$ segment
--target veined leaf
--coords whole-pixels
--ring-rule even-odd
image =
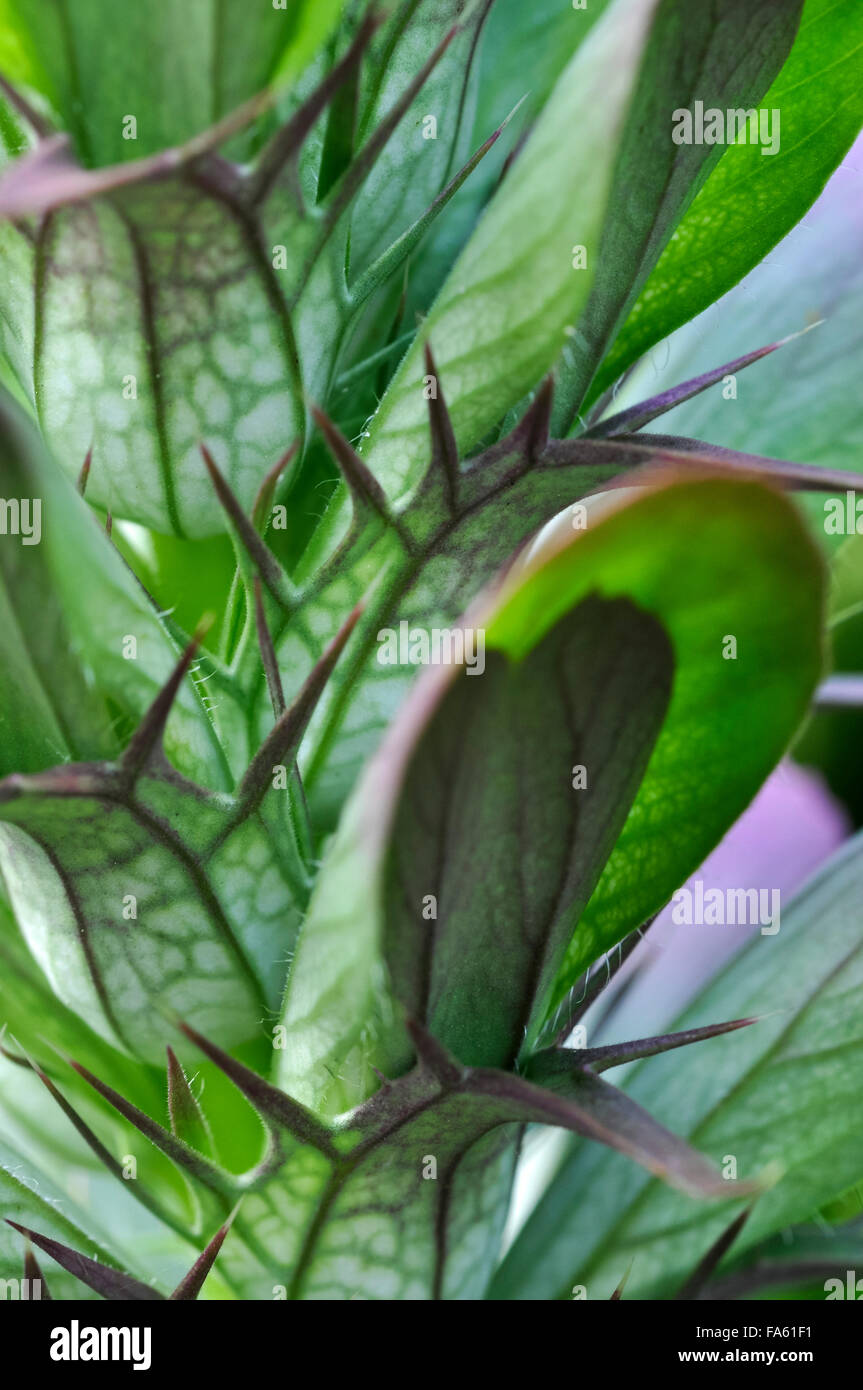
[[[733,1248],[736,1258],[792,1224],[813,1218],[819,1208],[861,1180],[861,1122],[857,1099],[863,1079],[863,1043],[860,1026],[863,959],[857,913],[863,879],[863,850],[859,836],[823,868],[783,915],[778,934],[756,936],[678,1022],[683,1027],[718,1018],[771,1011],[759,1024],[728,1036],[708,1052],[698,1049],[653,1058],[639,1065],[626,1081],[626,1093],[717,1161],[733,1155],[739,1178],[770,1164],[778,1165],[784,1175],[755,1205]],[[587,1284],[589,1297],[607,1298],[621,1270],[634,1257],[631,1288],[637,1297],[663,1297],[676,1290],[718,1236],[729,1215],[686,1205],[614,1158],[603,1163],[601,1184],[594,1152],[581,1144],[571,1153],[509,1253],[491,1291],[499,1298],[566,1298],[573,1283]]]
[[[603,14],[561,77],[517,162],[462,253],[428,317],[426,328],[446,378],[457,439],[468,452],[560,357],[557,417],[571,420],[600,355],[634,288],[646,275],[681,211],[718,152],[706,145],[675,146],[671,140],[670,111],[710,91],[716,100],[748,102],[763,91],[788,49],[800,6],[745,5],[746,24],[730,16],[718,25],[712,11],[700,14],[697,33],[689,12],[684,23],[675,0],[659,5],[613,5]],[[397,372],[371,425],[367,450],[372,469],[394,496],[411,485],[422,413],[422,359],[415,347]]]
[[[73,764],[57,773],[7,779],[0,787],[0,865],[21,930],[59,999],[116,1047],[157,1064],[163,1061],[167,1014],[178,1013],[233,1045],[258,1035],[263,1014],[278,1001],[287,949],[298,925],[303,896],[262,826],[246,822],[232,832],[230,808],[217,798],[153,778],[140,778],[132,795],[126,795],[96,768]]]
[[[585,966],[661,906],[736,818],[780,756],[803,715],[820,671],[821,566],[791,505],[756,484],[712,480],[682,483],[638,498],[591,525],[551,558],[539,559],[527,575],[516,566],[486,621],[487,648],[520,663],[564,615],[594,592],[606,599],[627,597],[666,626],[674,648],[675,680],[669,711],[637,796],[605,870],[576,928],[551,992],[551,1010]],[[383,772],[383,750],[349,804],[315,891],[289,983],[284,1016],[290,1041],[279,1062],[282,1084],[306,1103],[339,1110],[361,1099],[371,1082],[370,1062],[387,1073],[403,1064],[406,1052],[395,1002],[387,983],[381,923],[386,827],[381,817],[370,818],[368,807],[389,805],[393,787]],[[700,746],[713,771],[710,778],[692,774],[691,747]]]
[[[863,13],[854,0],[806,0],[799,31],[789,58],[760,104],[763,110],[780,112],[780,146],[776,155],[764,156],[760,144],[736,144],[728,149],[675,232],[622,329],[613,349],[602,365],[590,393],[595,399],[649,348],[715,301],[753,268],[801,218],[857,136],[863,117]]]
[[[561,77],[518,159],[518,176],[505,181],[455,265],[426,321],[425,330],[443,374],[460,451],[468,451],[538,382],[557,359],[571,326],[584,308],[598,261],[600,239],[617,156],[657,0],[616,1],[589,33]],[[419,342],[407,354],[371,423],[365,452],[372,470],[392,498],[402,496],[416,482],[425,451],[424,357]],[[586,268],[577,268],[576,246],[587,247]],[[573,148],[572,131],[578,131],[578,147]]]
[[[384,952],[395,998],[466,1065],[512,1066],[520,1052],[526,1031],[545,1010],[553,981],[575,926],[623,824],[668,708],[674,659],[662,626],[623,600],[587,598],[564,617],[513,665],[498,650],[487,653],[485,667],[462,672],[429,717],[427,692],[403,768],[391,751],[386,775],[396,787],[383,876]],[[366,802],[366,817],[381,813],[383,788]],[[398,744],[406,749],[406,710]]]

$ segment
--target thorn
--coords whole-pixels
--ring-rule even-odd
[[[237,498],[220,471],[206,445],[200,443],[201,452],[219,501],[232,524],[236,537],[248,554],[276,601],[285,606],[290,600],[290,584],[281,566],[259,535],[252,523],[243,511]]]
[[[610,1297],[610,1301],[617,1301],[621,1300],[624,1289],[629,1278],[634,1264],[634,1256],[619,1283]]]
[[[260,578],[255,575],[254,584],[254,599],[255,617],[258,640],[270,698],[276,719],[281,718],[285,711],[285,698],[274,645],[264,611]]]
[[[219,1229],[176,1288],[169,1297],[169,1301],[192,1301],[196,1299],[216,1259],[238,1211],[240,1204],[239,1202],[225,1222]]]
[[[544,452],[549,443],[554,392],[554,379],[550,374],[542,382],[532,403],[513,432],[518,434],[531,464]]]
[[[823,323],[825,319],[819,319],[804,328],[667,390],[599,422],[585,433],[587,438],[610,438],[620,434],[633,434],[677,405],[696,396],[722,380],[726,375],[737,373],[805,335]]]
[[[297,454],[299,447],[299,440],[295,440],[268,472],[265,476],[258,491],[252,510],[252,518],[253,524],[257,530],[261,531],[265,529],[265,524],[272,502],[278,480],[285,469]]]
[[[674,1049],[717,1037],[763,1021],[765,1016],[753,1016],[664,1035],[593,1048],[586,1048],[571,1052],[580,1067],[591,1066],[594,1072],[598,1073],[628,1061],[656,1055]]]
[[[426,341],[424,345],[426,372],[435,381],[435,397],[428,400],[430,430],[432,450],[431,469],[442,470],[451,513],[455,514],[457,508],[459,477],[459,454],[451,419],[442,390],[439,376],[430,343]]]
[[[77,480],[77,486],[79,494],[84,497],[91,469],[93,449],[92,443],[87,452]]]
[[[158,1291],[127,1274],[103,1263],[93,1260],[50,1238],[5,1218],[8,1225],[27,1238],[63,1268],[109,1301],[162,1301],[163,1297]]]
[[[184,679],[201,642],[213,625],[214,619],[212,615],[205,615],[182,654],[168,680],[151,704],[121,757],[121,766],[124,774],[133,784],[154,753],[161,749],[164,730],[172,707]]]
[[[24,1277],[28,1282],[28,1290],[31,1291],[34,1284],[38,1284],[40,1301],[53,1301],[40,1267],[33,1253],[29,1237],[25,1237],[24,1268]],[[32,1291],[30,1295],[32,1299]]]
[[[113,518],[110,509],[106,514],[105,528],[106,536],[110,539],[112,535],[113,525]]]
[[[709,1249],[689,1278],[675,1296],[676,1301],[691,1301],[696,1300],[725,1255],[732,1245],[749,1217],[754,1204],[750,1204],[736,1217]]]
[[[353,504],[355,521],[363,515],[373,511],[388,526],[396,526],[387,497],[380,485],[363,460],[329,418],[317,406],[311,405],[311,412],[315,422],[321,430],[330,451],[341,472],[350,492]]]
[[[406,1018],[406,1027],[414,1045],[418,1059],[424,1069],[436,1078],[445,1089],[452,1089],[460,1084],[466,1071],[427,1029],[425,1025],[414,1019]]]
[[[370,41],[384,17],[370,8],[364,17],[356,36],[344,56],[328,73],[316,89],[274,136],[262,153],[248,185],[248,196],[253,203],[260,202],[268,196],[283,169],[291,158],[298,153],[309,132],[335,93],[359,63]]]
[[[76,1061],[69,1059],[69,1063],[79,1075],[131,1124],[174,1162],[211,1190],[221,1195],[235,1195],[236,1185],[235,1180],[194,1150],[182,1140],[167,1130]]]
[[[313,1145],[331,1159],[338,1157],[328,1130],[304,1107],[183,1022],[179,1022],[178,1026],[185,1036],[221,1070],[247,1098],[263,1119],[288,1132],[301,1143]]]
[[[443,36],[425,63],[390,108],[333,188],[325,204],[324,223],[325,229],[332,229],[345,209],[352,203],[357,191],[362,185],[382,150],[460,30],[461,25],[457,22]]]
[[[269,787],[273,765],[295,761],[309,720],[340,656],[363,611],[363,604],[358,604],[349,616],[310,673],[292,704],[286,709],[253,758],[236,793],[244,817],[259,804]]]

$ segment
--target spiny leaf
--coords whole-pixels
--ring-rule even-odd
[[[756,1204],[736,1240],[741,1259],[848,1190],[860,1177],[860,1120],[857,1099],[863,1079],[863,1046],[859,1027],[863,966],[857,906],[863,882],[863,841],[859,835],[837,852],[782,913],[780,930],[772,936],[756,934],[713,983],[703,990],[677,1024],[686,1030],[703,1017],[772,1007],[758,1027],[739,1030],[717,1047],[690,1049],[641,1061],[625,1080],[628,1095],[693,1144],[723,1161],[733,1156],[738,1174],[744,1178],[772,1166],[777,1178]],[[496,1282],[495,1297],[562,1298],[574,1282],[588,1282],[592,1291],[614,1286],[621,1260],[640,1250],[633,1277],[635,1298],[672,1296],[725,1231],[728,1223],[705,1208],[692,1208],[611,1159],[602,1166],[602,1182],[615,1199],[601,1208],[581,1196],[598,1191],[599,1167],[585,1145],[570,1152],[505,1260]]]
[[[578,605],[516,663],[502,650],[473,650],[469,665],[439,666],[419,684],[357,788],[317,883],[285,998],[286,1047],[280,1054],[280,1080],[287,1090],[333,1113],[362,1098],[370,1064],[397,1075],[408,1045],[398,1017],[401,1006],[464,1065],[510,1066],[523,1045],[525,1029],[537,1027],[567,944],[626,815],[667,708],[673,658],[661,626],[626,602],[590,598]],[[574,791],[574,764],[590,767],[588,786]],[[518,756],[513,759],[505,736],[519,730]],[[532,880],[532,899],[523,892],[522,867]],[[391,992],[384,996],[378,981],[385,969]],[[343,929],[348,909],[354,924],[348,934]],[[326,1011],[311,1004],[325,997]]]
[[[725,1255],[734,1243],[750,1214],[751,1208],[745,1208],[730,1224],[705,1255],[676,1296],[679,1301],[697,1300]]]
[[[70,1273],[109,1301],[158,1301],[164,1297],[156,1289],[119,1270],[91,1259],[53,1239],[7,1219],[8,1224],[28,1239]]]
[[[76,1061],[69,1061],[71,1065],[85,1081],[105,1099],[110,1105],[179,1167],[203,1186],[220,1195],[236,1195],[236,1182],[230,1175],[195,1150],[180,1136],[167,1130]]]
[[[209,1157],[215,1157],[212,1133],[203,1111],[193,1093],[185,1072],[173,1049],[168,1045],[166,1049],[167,1056],[168,1106],[171,1129],[174,1134],[192,1148]]]
[[[746,1018],[665,1035],[591,1048],[558,1048],[540,1052],[531,1057],[528,1064],[528,1075],[549,1085],[556,1075],[565,1075],[586,1068],[598,1073],[640,1058],[651,1056],[719,1036],[760,1021],[756,1018]]]
[[[513,1118],[563,1127],[619,1151],[673,1187],[691,1196],[732,1199],[757,1190],[758,1184],[727,1182],[717,1169],[685,1142],[659,1124],[623,1092],[588,1073],[573,1074],[563,1095],[534,1085],[523,1078],[502,1073],[479,1070],[469,1074],[464,1087],[471,1094],[489,1096],[511,1109]]]
[[[283,605],[289,605],[293,599],[293,591],[289,580],[276,558],[262,540],[217,466],[207,446],[201,443],[201,454],[219,500],[227,515],[239,543],[248,554],[253,564],[275,599]]]
[[[735,374],[806,334],[824,321],[820,321],[766,346],[748,353],[680,384],[609,417],[603,419],[586,431],[585,438],[604,438],[621,434],[630,435],[683,402],[698,395],[730,374]]]
[[[182,1031],[210,1060],[221,1069],[247,1098],[265,1121],[287,1131],[300,1143],[311,1144],[330,1157],[335,1154],[330,1133],[306,1108],[242,1064],[186,1024],[180,1024]]]
[[[220,1228],[190,1269],[169,1297],[170,1301],[192,1301],[196,1299],[219,1253],[232,1224],[238,1207]]]

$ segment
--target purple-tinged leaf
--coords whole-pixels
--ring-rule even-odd
[[[234,1212],[215,1234],[189,1271],[169,1296],[169,1301],[192,1301],[196,1299],[219,1253],[233,1222],[237,1207]]]
[[[823,321],[819,320],[817,324],[810,324],[804,329],[693,378],[600,421],[585,432],[584,438],[601,438],[634,433],[679,404],[699,394],[727,376],[741,371],[818,326]]]
[[[555,1076],[588,1068],[596,1073],[636,1060],[716,1037],[760,1021],[756,1018],[743,1018],[724,1023],[599,1047],[577,1049],[561,1047],[537,1053],[529,1061],[529,1076],[547,1085],[551,1084]]]
[[[9,1220],[8,1224],[32,1242],[59,1265],[109,1301],[161,1301],[164,1297],[156,1289],[123,1272],[89,1258],[55,1240]]]
[[[299,1143],[312,1145],[328,1156],[334,1157],[336,1153],[330,1133],[310,1111],[187,1025],[180,1023],[181,1030],[237,1087],[247,1098],[264,1121],[286,1131]]]
[[[725,1255],[729,1251],[750,1215],[751,1208],[747,1207],[738,1214],[705,1254],[689,1278],[676,1295],[677,1301],[689,1301],[698,1299]]]
[[[513,1120],[563,1127],[622,1153],[676,1189],[691,1196],[730,1199],[761,1191],[759,1183],[726,1181],[719,1171],[690,1145],[657,1122],[651,1115],[623,1092],[587,1072],[570,1075],[564,1095],[536,1085],[522,1077],[481,1069],[469,1073],[463,1086],[466,1093],[494,1099]]]

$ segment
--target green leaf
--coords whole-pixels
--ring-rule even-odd
[[[475,50],[490,0],[421,0],[399,10],[374,38],[363,74],[355,140],[361,146],[443,36],[456,22],[460,26],[444,57],[405,114],[354,203],[351,216],[350,255],[351,278],[356,278],[398,235],[409,227],[425,210],[471,153],[471,132],[476,95]],[[486,138],[505,115],[504,111],[475,144]],[[434,118],[436,127],[423,126],[427,114]]]
[[[118,191],[114,196],[60,209],[44,223],[37,247],[37,314],[33,389],[42,430],[60,465],[73,477],[93,447],[88,499],[119,516],[180,536],[201,537],[222,528],[219,510],[201,461],[199,446],[204,439],[249,511],[264,475],[304,427],[295,345],[270,251],[264,256],[249,226],[231,212],[219,191],[206,189],[179,177]]]
[[[294,684],[311,665],[322,633],[335,631],[347,611],[363,598],[365,606],[349,656],[326,691],[304,751],[304,780],[318,823],[331,827],[367,756],[371,754],[406,693],[412,669],[380,663],[380,631],[406,624],[427,629],[446,627],[457,621],[469,601],[540,527],[568,505],[613,478],[626,463],[623,450],[603,453],[578,441],[550,442],[545,438],[549,392],[541,391],[530,411],[507,439],[463,468],[451,447],[448,459],[442,437],[451,438],[440,382],[436,402],[429,403],[444,419],[432,436],[432,462],[418,496],[400,516],[401,532],[412,540],[407,552],[392,528],[374,533],[371,545],[362,532],[344,551],[279,633],[279,662]],[[447,468],[452,469],[454,484],[447,482]]]
[[[426,321],[424,334],[431,342],[445,382],[460,452],[468,451],[538,382],[559,356],[568,330],[584,308],[594,274],[613,174],[656,0],[617,1],[591,31],[560,78],[520,156],[513,176],[505,180],[456,263]],[[425,452],[424,362],[422,344],[417,342],[402,363],[370,425],[365,454],[376,477],[393,499],[405,494],[417,480]],[[573,246],[588,247],[587,270],[573,268]],[[572,130],[580,132],[574,149]]]
[[[859,463],[859,442],[863,419],[855,372],[863,289],[859,250],[863,228],[857,160],[861,145],[837,172],[802,224],[775,248],[771,255],[718,303],[653,350],[633,372],[614,401],[616,410],[648,391],[655,393],[737,355],[754,344],[789,334],[814,323],[813,329],[784,344],[772,360],[760,361],[730,386],[727,377],[699,396],[675,407],[656,428],[709,440],[716,445],[770,453],[795,461],[835,469],[855,469]],[[813,498],[812,512],[815,528],[824,535],[833,503]],[[844,497],[841,493],[842,531],[846,530]],[[733,363],[724,372],[737,376]]]
[[[740,1013],[770,1013],[759,1024],[684,1053],[666,1054],[643,1063],[627,1078],[626,1093],[717,1161],[733,1154],[741,1179],[772,1163],[782,1178],[758,1200],[733,1249],[737,1257],[796,1222],[806,1221],[861,1179],[861,1128],[857,1099],[863,1079],[863,1041],[860,1028],[863,963],[857,912],[863,881],[863,846],[859,837],[833,859],[783,913],[778,934],[756,936],[677,1022],[684,1027]],[[571,1152],[504,1262],[491,1292],[498,1298],[566,1298],[572,1283],[587,1284],[589,1298],[605,1298],[634,1255],[630,1289],[636,1297],[663,1297],[676,1290],[718,1236],[728,1216],[687,1204],[613,1158],[599,1165],[590,1148],[580,1145]]]
[[[349,225],[354,198],[399,122],[447,49],[445,37],[390,105],[355,158],[315,204],[300,185],[299,164],[310,131],[359,63],[374,24],[367,16],[352,45],[250,164],[238,168],[214,152],[251,119],[246,108],[183,144],[150,157],[93,171],[83,170],[50,140],[6,169],[0,188],[2,212],[16,224],[2,306],[7,354],[60,465],[73,477],[92,448],[90,498],[112,514],[182,537],[200,538],[223,530],[218,504],[202,467],[199,444],[205,441],[247,514],[266,475],[290,445],[304,442],[307,400],[325,400],[344,332],[358,307],[345,282]],[[267,90],[253,105],[258,113],[268,110],[275,97]],[[310,527],[301,506],[297,530]]]
[[[705,109],[746,110],[756,105],[785,61],[797,28],[803,1],[777,6],[770,0],[735,0],[722,6],[721,19],[710,5],[694,8],[686,1],[666,0],[659,10],[645,54],[641,76],[629,114],[607,207],[599,262],[588,302],[558,367],[555,420],[556,432],[568,433],[596,369],[680,219],[723,153],[723,146],[704,143],[677,144],[670,138],[670,116],[701,101]]]
[[[551,986],[573,931],[625,820],[668,706],[674,661],[662,626],[623,600],[586,599],[556,624],[516,665],[494,650],[480,664],[459,674],[429,717],[427,692],[418,720],[413,703],[398,724],[402,765],[390,749],[386,788],[394,803],[383,875],[383,949],[396,999],[466,1065],[512,1066],[537,1017],[543,1016]],[[383,789],[376,786],[366,800],[366,816],[383,815]],[[577,768],[588,778],[573,787]]]
[[[676,676],[669,713],[627,822],[573,939],[555,991],[559,1000],[588,964],[659,909],[705,857],[745,807],[784,751],[804,716],[821,670],[822,566],[797,511],[781,497],[753,483],[706,479],[654,491],[613,512],[550,556],[539,557],[529,582],[510,580],[486,639],[518,658],[537,637],[589,592],[627,596],[664,623],[674,647]]]
[[[22,1164],[21,1156],[5,1143],[0,1142],[0,1203],[4,1218],[0,1223],[0,1280],[20,1280],[25,1276],[24,1263],[25,1247],[23,1239],[7,1222],[12,1220],[24,1225],[32,1225],[52,1238],[67,1242],[110,1265],[114,1264],[114,1257],[108,1253],[104,1245],[98,1243],[87,1228],[89,1223],[64,1193],[43,1173],[36,1182],[29,1173],[26,1181],[22,1175],[30,1166]],[[75,1299],[88,1296],[78,1282],[47,1262],[42,1269],[51,1296]],[[64,1214],[69,1208],[74,1212],[74,1217]]]
[[[142,776],[132,792],[97,767],[74,765],[54,773],[7,779],[0,787],[0,863],[21,930],[59,999],[116,1047],[157,1064],[163,1061],[168,1012],[179,1014],[233,1045],[258,1035],[263,1012],[278,1002],[286,953],[298,928],[303,886],[291,881],[291,870],[261,825],[246,820],[237,825],[225,800],[170,781]]]
[[[292,0],[286,5],[262,3],[240,9],[228,0],[191,0],[179,11],[155,0],[143,0],[118,12],[110,0],[84,0],[45,4],[38,0],[7,0],[4,8],[20,58],[15,77],[29,72],[55,106],[86,164],[97,167],[155,152],[192,137],[262,89],[278,75],[282,81],[309,61],[340,13],[341,0]],[[128,123],[130,115],[136,119],[135,134],[130,137]]]
[[[604,346],[718,150],[706,145],[674,146],[669,135],[669,111],[706,94],[704,71],[709,71],[711,100],[748,103],[762,93],[789,48],[800,7],[742,4],[745,23],[730,16],[720,24],[705,10],[695,32],[691,12],[684,23],[675,3],[640,7],[611,6],[583,43],[557,85],[515,166],[459,259],[429,315],[426,327],[446,375],[459,446],[468,452],[562,355],[555,415],[562,424],[571,421]],[[421,407],[421,358],[416,347],[403,362],[370,426],[369,459],[376,474],[394,495],[411,485]],[[586,248],[586,265],[576,257],[576,247]],[[580,135],[574,152],[570,132]]]
[[[650,277],[592,387],[591,396],[597,397],[649,348],[714,302],[754,267],[802,217],[855,140],[863,117],[863,13],[854,0],[806,0],[798,35],[788,59],[761,103],[762,109],[781,112],[779,152],[765,158],[759,144],[737,144],[729,148],[681,222]]]
[[[558,526],[573,541],[535,561],[531,573],[514,568],[486,626],[486,648],[519,662],[562,617],[594,592],[606,599],[626,597],[664,624],[674,647],[676,676],[669,711],[636,798],[610,859],[572,938],[553,988],[552,1009],[585,967],[662,905],[736,819],[782,753],[804,714],[820,671],[821,567],[800,520],[787,501],[755,484],[715,480],[688,482],[641,496],[574,533],[569,515]],[[280,1057],[281,1084],[308,1104],[338,1111],[362,1099],[372,1084],[371,1063],[387,1073],[403,1065],[408,1052],[385,974],[381,935],[382,885],[379,877],[388,831],[366,808],[388,806],[393,790],[382,751],[348,805],[318,881],[287,989],[284,1017],[290,1042]],[[722,657],[729,636],[737,640],[736,659]],[[702,749],[699,767],[693,770],[691,748]],[[409,729],[404,713],[395,730]]]
[[[39,544],[11,529],[24,523],[25,511],[10,511],[0,556],[0,601],[5,611],[2,642],[7,657],[10,697],[4,709],[2,771],[34,771],[67,758],[86,760],[113,755],[121,738],[143,715],[175,665],[176,650],[152,604],[79,496],[49,461],[30,424],[6,398],[0,406],[0,490],[6,500],[28,501],[30,522],[39,517]],[[226,785],[230,774],[199,692],[190,681],[182,682],[166,730],[166,751],[179,770],[218,788]]]

